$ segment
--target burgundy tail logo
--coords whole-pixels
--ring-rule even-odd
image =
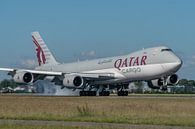
[[[33,40],[33,41],[35,44],[37,48],[36,49],[37,55],[39,66],[41,66],[41,64],[45,64],[46,63],[46,59],[43,51],[41,47],[37,41],[34,37],[35,36],[32,36]]]

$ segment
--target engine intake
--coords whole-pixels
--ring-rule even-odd
[[[14,75],[13,80],[18,83],[29,83],[33,82],[34,78],[32,73],[28,72],[26,72],[20,71],[22,72],[18,72]]]
[[[157,79],[148,81],[148,85],[150,88],[157,89],[161,89],[159,88],[165,86],[169,85],[174,86],[172,85],[177,85],[179,81],[179,79],[178,75],[174,74],[173,75],[166,77],[168,78],[164,81],[163,79]]]
[[[167,81],[168,85],[177,85],[179,81],[179,79],[178,75],[174,74],[170,76],[167,78]]]
[[[84,85],[84,81],[82,77],[81,76],[71,75],[66,75],[63,81],[63,85],[66,87],[75,88],[80,88]]]

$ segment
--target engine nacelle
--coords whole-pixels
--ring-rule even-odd
[[[160,89],[160,87],[164,85],[163,83],[163,79],[156,79],[154,80],[148,81],[148,86],[153,89]]]
[[[167,78],[167,84],[170,85],[177,85],[179,81],[179,79],[178,75],[174,74],[170,76]]]
[[[66,75],[63,81],[63,85],[66,87],[73,88],[80,88],[84,85],[84,81],[82,77],[81,76],[73,75]]]
[[[33,74],[29,72],[21,71],[19,71],[14,75],[13,80],[18,83],[32,83],[34,79]]]

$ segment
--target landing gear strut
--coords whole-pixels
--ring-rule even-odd
[[[94,87],[87,83],[83,88],[82,91],[79,92],[79,95],[82,96],[96,96],[97,95],[97,91],[96,90],[92,90]]]
[[[110,91],[108,90],[106,90],[105,86],[103,87],[104,86],[100,86],[99,89],[99,96],[109,96],[110,95]]]
[[[119,88],[118,91],[117,95],[120,96],[128,96],[128,92],[129,91],[125,90],[128,85],[122,85],[120,90]]]
[[[168,91],[167,86],[162,86],[160,89],[163,91],[167,91],[167,89]]]

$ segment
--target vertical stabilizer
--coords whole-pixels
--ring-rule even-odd
[[[36,52],[39,65],[40,66],[47,64],[49,64],[53,65],[58,64],[58,63],[50,51],[42,38],[39,33],[40,32],[32,32],[32,39],[34,43],[36,46]]]

